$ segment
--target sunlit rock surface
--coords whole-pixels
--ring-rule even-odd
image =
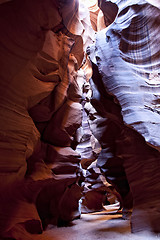
[[[90,25],[88,9],[83,6],[76,6],[74,1],[27,1],[16,0],[3,2],[0,6],[0,29],[1,33],[0,46],[0,145],[1,152],[0,157],[0,179],[1,183],[0,190],[0,233],[1,237],[21,239],[22,231],[25,239],[29,239],[26,233],[41,233],[49,223],[57,225],[66,224],[79,216],[78,203],[81,196],[81,178],[83,179],[79,164],[81,156],[73,150],[76,143],[75,136],[77,128],[81,125],[82,113],[80,101],[81,97],[81,92],[77,82],[77,71],[82,62],[86,46],[91,43],[94,32]],[[77,21],[71,18],[71,12]],[[87,34],[85,29],[88,25]]]
[[[160,195],[159,172],[159,78],[159,25],[160,21],[158,1],[154,1],[152,5],[140,0],[130,1],[119,0],[111,1],[93,1],[87,4],[85,0],[81,1],[71,0],[64,1],[52,0],[41,1],[19,0],[9,1],[0,1],[0,123],[0,237],[26,240],[31,238],[31,234],[40,234],[49,224],[62,226],[67,224],[74,219],[80,217],[79,207],[79,200],[83,193],[86,197],[83,204],[91,210],[100,210],[106,202],[106,193],[108,189],[101,177],[101,172],[117,191],[115,194],[125,211],[131,208],[133,195],[133,212],[131,220],[131,230],[135,232],[145,230],[159,232],[159,199]],[[95,45],[92,43],[97,31]],[[90,96],[84,95],[89,90]],[[85,202],[88,196],[89,201]],[[91,60],[86,55],[86,51]],[[84,170],[86,174],[84,179]]]
[[[133,212],[131,222],[133,232],[144,230],[160,232],[159,223],[160,218],[159,211],[159,191],[160,187],[159,180],[160,175],[159,166],[160,157],[159,150],[160,143],[159,138],[159,124],[160,120],[159,111],[159,87],[160,79],[159,72],[160,60],[159,56],[160,50],[159,38],[160,10],[154,6],[149,4],[145,1],[135,1],[113,1],[118,7],[118,11],[116,19],[108,28],[103,30],[97,34],[95,46],[95,54],[93,45],[89,50],[92,61],[97,64],[101,78],[93,82],[97,87],[92,87],[93,91],[93,97],[92,104],[99,113],[99,117],[88,105],[88,110],[93,128],[98,127],[99,131],[95,131],[95,136],[101,141],[102,149],[99,159],[99,165],[106,176],[109,174],[108,170],[109,158],[113,165],[113,158],[116,157],[115,167],[118,167],[118,162],[123,165],[133,196]],[[107,8],[101,7],[105,17],[107,14]],[[106,103],[111,100],[111,104]]]

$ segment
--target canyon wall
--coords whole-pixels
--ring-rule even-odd
[[[158,7],[154,6],[143,0],[129,1],[120,0],[110,1],[100,1],[87,8],[85,1],[69,0],[65,1],[51,0],[42,1],[34,0],[15,0],[13,1],[0,1],[0,124],[0,234],[2,238],[25,239],[31,239],[31,234],[39,234],[50,224],[61,226],[65,225],[74,219],[80,217],[79,202],[82,196],[82,204],[87,211],[101,210],[107,200],[106,195],[107,191],[115,195],[121,203],[122,208],[128,210],[133,209],[131,224],[133,232],[144,230],[159,232],[159,173],[160,156],[159,151],[159,82],[160,78],[159,74],[159,26],[160,20]],[[108,187],[109,183],[113,187],[113,191]],[[108,181],[106,185],[103,176]]]

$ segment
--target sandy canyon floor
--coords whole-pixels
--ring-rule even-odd
[[[105,240],[109,239],[122,240],[153,240],[160,239],[160,235],[153,235],[147,232],[144,232],[140,234],[131,234],[130,221],[128,220],[123,220],[121,214],[117,213],[117,209],[113,206],[108,206],[105,211],[88,214],[82,214],[81,219],[73,221],[73,225],[68,227],[63,227],[59,228],[50,226],[48,228],[42,235],[34,236],[33,240]]]

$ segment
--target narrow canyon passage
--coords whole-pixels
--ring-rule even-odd
[[[151,239],[159,238],[160,226],[160,98],[160,1],[156,0],[52,0],[0,0],[0,239],[24,240],[37,239],[45,240],[50,239],[84,240],[93,239]]]

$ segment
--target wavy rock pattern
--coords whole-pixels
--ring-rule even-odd
[[[53,0],[41,1],[15,0],[0,4],[0,29],[1,33],[0,46],[0,149],[0,179],[1,183],[0,190],[0,237],[23,239],[31,239],[31,234],[41,233],[46,226],[50,223],[59,225],[68,223],[76,217],[79,217],[78,204],[81,194],[81,179],[83,179],[79,163],[81,159],[79,154],[74,150],[76,145],[75,134],[81,123],[82,113],[80,101],[81,97],[81,92],[77,82],[77,71],[82,62],[84,54],[84,46],[92,42],[91,36],[94,36],[94,32],[91,28],[89,18],[88,9],[86,14],[84,5],[74,16],[77,20],[75,27],[79,32],[72,31],[73,22],[70,13],[75,11],[74,1],[59,1]],[[83,30],[82,36],[76,35]],[[68,16],[72,20],[68,22]],[[85,29],[88,26],[87,34]]]
[[[107,203],[109,205],[111,200],[114,204],[117,198],[121,203],[121,198],[113,186],[107,182],[100,171],[100,169],[97,165],[97,158],[101,151],[101,147],[99,141],[95,137],[95,131],[97,131],[97,126],[93,131],[92,125],[89,121],[86,111],[87,106],[91,98],[92,94],[92,89],[90,83],[84,79],[90,80],[89,79],[92,74],[90,74],[90,67],[91,63],[86,61],[85,66],[82,67],[81,72],[81,76],[83,79],[81,82],[83,91],[82,96],[82,101],[81,103],[83,107],[83,113],[82,124],[80,128],[77,132],[77,136],[78,144],[76,150],[81,156],[81,164],[85,179],[84,180],[84,187],[81,208],[82,213],[92,212],[97,211],[101,211]],[[94,111],[93,107],[92,108]]]
[[[160,20],[159,9],[149,4],[145,1],[125,1],[113,1],[118,7],[118,13],[114,22],[106,29],[98,33],[95,46],[95,58],[93,58],[93,45],[91,48],[91,57],[96,64],[102,77],[101,92],[103,88],[104,103],[102,97],[98,89],[92,88],[97,101],[91,101],[103,117],[95,120],[95,125],[103,130],[96,131],[97,138],[100,137],[103,144],[102,157],[99,161],[100,167],[105,171],[107,170],[106,165],[102,166],[106,161],[104,157],[107,152],[109,153],[110,147],[112,147],[112,154],[114,153],[116,157],[123,160],[123,164],[133,196],[134,202],[131,223],[133,232],[144,230],[159,232],[160,229],[157,223],[159,220],[159,192],[160,188],[159,179],[160,176],[159,165],[160,158],[159,149],[160,144],[159,139],[159,124],[160,120],[159,113],[159,69],[160,65],[159,52],[159,26]],[[121,108],[121,112],[114,111],[117,103]],[[106,104],[107,96],[110,96],[111,104]],[[102,9],[107,16],[107,9]],[[106,110],[105,116],[103,111],[104,107]],[[94,114],[92,114],[92,120],[94,120]],[[114,158],[111,154],[108,158]]]
[[[122,112],[124,121],[142,134],[147,142],[158,148],[159,144],[159,137],[158,128],[159,121],[158,106],[159,80],[159,45],[153,36],[158,35],[159,23],[159,10],[151,5],[141,2],[133,5],[131,0],[129,5],[129,3],[122,5],[116,20],[106,34],[105,31],[100,33],[97,37],[97,44],[96,46],[98,50],[96,54],[97,59],[101,53],[101,60],[102,58],[102,51],[105,62],[105,66],[100,63],[99,70],[107,76],[105,81],[107,86],[108,91],[112,92],[117,98],[122,108]],[[154,127],[158,129],[152,135]],[[109,48],[109,55],[105,54]],[[117,75],[114,80],[115,71]],[[107,44],[105,39],[107,35]],[[128,76],[130,76],[130,81],[128,80]],[[120,4],[124,4],[122,0]],[[139,127],[140,124],[144,126]],[[104,50],[104,45],[105,47],[105,53]]]
[[[103,85],[102,79],[95,64],[92,63],[93,71],[93,75],[91,80],[90,78],[90,86],[93,92],[89,102],[85,104],[85,107],[87,114],[88,112],[90,129],[99,142],[101,146],[101,150],[98,156],[97,165],[109,183],[112,184],[121,196],[122,208],[132,208],[132,197],[130,193],[130,189],[123,166],[124,160],[122,157],[118,157],[116,153],[116,140],[118,135],[121,130],[121,126],[123,123],[120,106],[114,102],[113,96],[112,96],[103,89],[105,89]]]
[[[85,5],[85,1],[67,0],[51,0],[41,1],[19,0],[9,1],[0,1],[0,29],[1,33],[0,44],[0,182],[0,237],[26,240],[31,239],[31,234],[41,233],[49,224],[64,225],[71,221],[79,216],[79,200],[82,195],[82,183],[84,179],[80,163],[87,169],[86,182],[86,192],[91,200],[95,192],[97,197],[90,202],[97,204],[97,210],[101,208],[106,187],[101,180],[97,165],[108,181],[112,183],[122,197],[122,206],[128,208],[132,207],[132,194],[134,201],[131,223],[133,232],[144,230],[160,232],[159,223],[160,172],[159,167],[160,156],[159,151],[159,70],[160,64],[159,57],[160,45],[158,40],[160,19],[159,14],[159,9],[143,0],[127,1],[123,0],[107,1],[98,1],[101,10],[95,5],[88,10]],[[102,149],[96,164],[97,152],[97,142],[82,120],[84,112],[81,105],[82,91],[82,82],[91,78],[93,72],[93,76],[90,82],[93,92],[91,100],[87,99],[85,109],[89,116],[90,129],[101,145]],[[86,64],[82,64],[87,47],[94,40],[95,32],[101,29],[105,29],[97,34],[96,43],[87,50],[93,63],[93,70],[86,56]],[[88,131],[86,135],[81,133],[82,127]],[[83,143],[89,147],[83,152]],[[90,209],[96,208],[92,203]]]

